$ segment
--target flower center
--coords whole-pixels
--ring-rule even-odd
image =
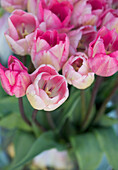
[[[25,27],[25,24],[23,22],[21,25],[21,28],[17,28],[17,32],[20,39],[24,38],[29,34]]]
[[[46,92],[46,93],[51,99],[51,96],[52,92],[55,87],[48,88],[50,87],[47,86],[47,82],[45,81],[42,89]]]
[[[106,49],[106,53],[108,56],[111,52],[112,51],[107,51]]]
[[[46,87],[45,91],[49,97],[50,94],[51,96],[51,91],[47,88],[49,87]]]
[[[74,61],[72,65],[75,71],[78,72],[79,68],[82,66],[83,62],[83,61],[80,57],[78,60]]]

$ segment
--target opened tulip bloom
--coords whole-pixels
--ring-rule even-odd
[[[30,53],[30,49],[32,44],[33,36],[35,30],[38,26],[38,21],[36,17],[34,15],[21,10],[15,10],[8,19],[8,25],[9,27],[6,33],[5,34],[6,39],[9,45],[13,51],[15,53],[21,55],[25,55]]]
[[[118,10],[109,9],[107,10],[103,13],[102,19],[101,17],[100,21],[99,25],[100,23],[100,27],[104,26],[111,30],[115,28],[115,29],[118,34]]]
[[[108,5],[106,0],[82,0],[78,1],[74,4],[74,8],[71,19],[71,23],[76,27],[86,25],[92,25],[92,26],[96,25],[97,21],[98,21],[99,17],[107,7],[107,5]]]
[[[95,39],[96,35],[97,32],[95,31],[94,27],[90,25],[85,25],[87,26],[83,26],[79,28],[68,32],[68,34],[67,34],[69,38],[70,44],[69,51],[70,55],[73,55],[78,51],[76,50],[80,51],[84,51],[84,52],[88,50],[89,43]]]
[[[112,75],[118,71],[118,35],[115,30],[109,30],[105,27],[103,27],[98,31],[96,39],[90,43],[89,48],[89,65],[92,71],[96,74],[102,76],[107,77]]]
[[[28,11],[31,12],[36,15],[39,21],[39,23],[44,22],[46,24],[46,28],[47,30],[52,29],[60,30],[64,29],[64,31],[69,29],[72,25],[70,25],[70,20],[73,8],[72,4],[68,1],[67,0],[60,2],[57,0],[53,0],[49,1],[39,0],[41,1],[35,0],[36,1],[29,0],[28,3]]]
[[[35,33],[34,39],[31,51],[31,58],[33,63],[35,67],[36,68],[42,64],[49,64],[53,65],[56,69],[58,71],[60,70],[67,60],[69,52],[69,40],[66,34],[59,34],[56,30],[48,31],[44,32],[38,29],[37,29]]]
[[[88,57],[84,54],[86,53],[79,52],[77,53],[69,58],[69,59],[64,66],[62,72],[63,70],[63,74],[66,78],[69,84],[73,85],[74,86],[79,89],[84,89],[88,87],[93,83],[94,79],[94,74],[90,69],[88,63]]]
[[[13,10],[17,9],[21,9],[25,10],[27,6],[27,0],[1,0],[1,6],[7,11],[11,13]]]
[[[0,78],[2,86],[7,93],[12,96],[14,95],[18,98],[24,96],[26,92],[27,87],[28,87],[31,82],[30,77],[27,71],[27,69],[16,57],[12,56],[10,56],[8,60],[8,68],[6,68],[0,64]]]
[[[59,75],[53,67],[49,65],[42,65],[34,71],[30,76],[31,76],[32,83],[27,89],[26,94],[29,101],[33,108],[40,110],[50,111],[54,110],[64,103],[67,98],[69,94],[67,86],[67,83],[65,79],[62,75]]]

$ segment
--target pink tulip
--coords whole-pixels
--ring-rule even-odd
[[[9,27],[6,33],[5,34],[6,39],[9,45],[13,51],[13,52],[17,54],[22,55],[22,56],[30,53],[31,44],[32,42],[35,29],[38,27],[38,22],[35,16],[34,15],[21,10],[15,10],[8,19],[8,25]]]
[[[62,103],[64,103],[67,98],[69,94],[67,86],[67,83],[65,79],[62,75],[59,75],[53,67],[49,65],[42,65],[34,71],[31,75],[32,84],[27,88],[26,94],[29,101],[33,108],[40,110],[50,111],[54,110],[59,107]]]
[[[67,80],[68,83],[73,85],[75,87],[79,89],[84,89],[88,87],[93,83],[94,79],[94,74],[90,69],[88,63],[88,57],[84,54],[86,53],[79,52],[77,53],[73,56],[71,56],[64,66],[62,70],[63,74]]]
[[[92,71],[98,75],[107,77],[112,75],[118,71],[118,35],[115,30],[109,30],[105,27],[103,27],[98,31],[96,39],[90,43],[89,48],[89,64]]]
[[[65,63],[68,57],[69,49],[69,40],[66,34],[58,34],[56,30],[52,31],[46,31],[45,33],[42,31],[38,29],[37,29],[35,33],[33,45],[31,51],[31,55],[32,61],[35,67],[36,68],[42,64],[50,64],[52,65],[57,69],[55,70],[59,71]]]
[[[100,27],[104,26],[111,30],[115,28],[117,33],[118,33],[118,10],[108,9],[108,11],[107,9],[103,15],[100,20],[101,21],[101,25],[99,22]]]
[[[28,3],[28,11],[33,13],[34,14],[38,17],[39,23],[44,22],[46,24],[46,28],[47,30],[52,29],[57,29],[62,31],[60,32],[63,32],[68,30],[73,26],[71,25],[70,24],[70,20],[73,8],[73,5],[68,1],[67,0],[60,2],[57,0],[53,0],[49,1],[41,0],[40,1],[36,0],[35,1],[29,0]]]
[[[100,16],[104,10],[105,9],[107,8],[107,4],[108,5],[106,0],[79,0],[81,1],[77,1],[74,5],[74,8],[71,19],[71,24],[72,24],[76,27],[84,25],[92,25],[92,26],[96,25],[98,20]]]
[[[94,28],[93,26],[87,25],[88,26],[83,26],[78,29],[73,30],[68,32],[68,34],[67,34],[69,38],[70,44],[69,51],[70,49],[70,55],[74,55],[77,51],[83,51],[87,53],[88,47],[90,42],[94,40],[96,36],[96,32],[97,33]]]
[[[12,12],[16,9],[21,9],[25,10],[27,6],[27,0],[1,0],[1,6],[7,11],[11,13]]]
[[[26,92],[26,90],[30,83],[31,82],[30,77],[27,71],[27,68],[15,57],[11,55],[8,60],[8,68],[6,68],[0,64],[0,78],[2,86],[7,93],[12,96],[14,95],[18,98],[24,96]]]

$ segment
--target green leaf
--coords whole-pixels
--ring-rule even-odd
[[[9,96],[7,97],[2,98],[4,99],[0,99],[0,117],[2,117],[10,113],[14,113],[12,112],[17,113],[19,113],[18,99],[14,97]]]
[[[106,115],[103,115],[99,121],[98,124],[102,126],[108,127],[118,123],[118,119],[112,118]]]
[[[7,94],[3,89],[1,85],[1,82],[0,85],[0,102],[3,98],[3,97],[7,96]]]
[[[105,153],[108,160],[111,166],[116,170],[118,169],[118,138],[115,133],[113,129],[111,128],[102,128],[98,130],[97,129],[95,130],[94,131],[96,135],[96,136],[98,139],[100,145],[102,149]]]
[[[8,116],[3,117],[0,121],[0,126],[8,129],[13,129],[17,128],[22,130],[31,131],[32,131],[31,127],[25,123],[20,114],[15,113],[11,113],[13,114],[9,114]]]
[[[99,144],[95,136],[92,132],[86,132],[88,133],[80,134],[77,136],[71,137],[71,143],[75,153],[78,163],[80,170],[95,170],[98,166],[101,161],[103,154],[102,150],[100,149]]]
[[[27,162],[34,158],[37,155],[44,151],[52,148],[63,149],[64,149],[64,147],[56,142],[55,141],[55,137],[53,132],[49,131],[50,132],[43,133],[33,144],[31,148],[30,148],[28,153],[23,157],[22,158],[19,162],[16,163],[12,169],[13,170],[17,170],[15,169],[23,165]]]
[[[20,131],[17,131],[14,141],[15,147],[15,157],[9,169],[9,170],[13,170],[13,167],[23,159],[26,155],[32,146],[35,141],[35,140],[34,136],[29,133],[25,133]],[[18,168],[15,168],[15,170],[22,170],[22,167]]]

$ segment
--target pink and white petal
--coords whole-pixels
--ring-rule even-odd
[[[9,35],[5,34],[5,37],[7,41],[9,46],[12,50],[14,52],[20,55],[25,55],[26,54],[24,50],[21,46],[20,47],[18,43],[17,45],[17,42],[12,39]]]
[[[44,65],[39,66],[30,76],[33,83],[34,80],[38,75],[39,74],[43,72],[48,73],[51,75],[58,75],[58,73],[52,65],[48,65],[42,64]]]
[[[77,52],[77,47],[80,40],[82,36],[82,31],[80,29],[76,29],[78,30],[70,31],[68,34],[68,35],[70,43],[70,48],[69,52],[70,50],[70,55],[75,54],[76,50]]]
[[[15,40],[18,40],[19,38],[17,31],[15,27],[11,21],[10,16],[8,19],[8,23],[9,27],[7,32],[4,34],[9,34],[9,36]],[[11,15],[11,17],[12,17],[12,16]]]
[[[58,60],[60,63],[61,58],[63,54],[64,48],[64,44],[65,43],[61,42],[60,43],[56,45],[49,50],[49,52],[55,56]]]
[[[111,76],[112,75],[118,71],[118,60],[115,59],[115,58],[108,56],[110,55],[101,54],[97,54],[93,57],[95,58],[89,58],[89,65],[91,69],[95,74],[105,77]]]
[[[29,50],[28,51],[28,47],[29,49],[27,41],[24,37],[24,39],[21,39],[17,41],[17,43],[20,47],[24,49],[24,50],[23,54],[19,52],[20,55],[24,55],[28,54]]]
[[[99,37],[94,45],[93,50],[93,55],[90,57],[94,57],[96,55],[94,54],[101,53],[105,54],[106,53],[104,45],[103,39],[102,39]]]
[[[12,15],[15,14],[13,15],[17,15],[21,16],[26,13],[26,12],[20,9],[17,9],[13,11]]]
[[[76,78],[73,82],[72,80],[73,87],[74,86],[79,89],[85,89],[91,85],[93,83],[94,79],[94,73],[88,73],[88,74],[89,75],[79,76],[77,80]]]
[[[4,71],[2,71],[4,70],[0,68],[0,78],[3,89],[10,95],[12,96],[13,95],[11,91],[11,84],[10,86],[9,81],[6,76]]]
[[[29,101],[33,108],[37,109],[38,110],[43,110],[45,108],[45,104],[44,101],[39,97],[41,96],[37,96],[35,91],[35,87],[31,84],[32,85],[28,86],[26,93],[26,95]]]
[[[46,40],[38,38],[36,44],[36,51],[37,53],[41,51],[42,50],[46,50],[50,49],[50,46]]]
[[[53,13],[49,10],[45,9],[44,10],[44,20],[46,23],[47,29],[57,29],[62,28],[62,24],[58,17]]]
[[[60,69],[60,67],[58,59],[51,53],[49,52],[51,51],[42,51],[40,52],[37,54],[36,53],[35,60],[36,61],[32,61],[35,67],[36,68],[37,68],[42,64],[49,64],[55,67],[58,72]]]

